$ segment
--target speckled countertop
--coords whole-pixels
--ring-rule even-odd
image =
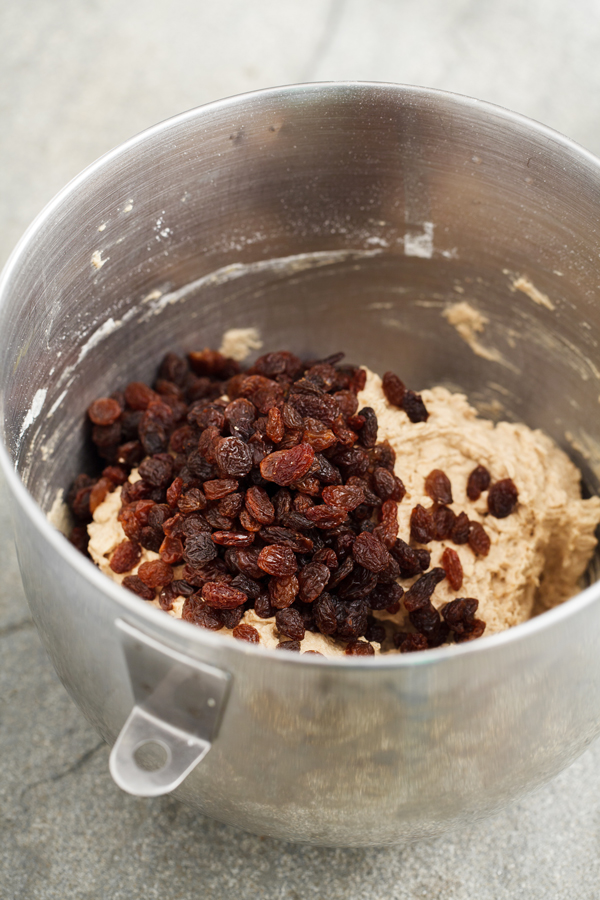
[[[73,0],[27,0],[0,8],[0,263],[4,260],[29,221],[64,183],[98,155],[145,127],[186,108],[241,91],[304,80],[356,79],[418,83],[465,93],[508,106],[567,133],[596,153],[600,153],[600,8],[594,0],[534,0],[526,5],[517,0],[424,0],[416,5],[405,0],[270,0],[209,2],[142,0],[104,0],[83,4]],[[0,489],[0,898],[104,900],[110,898],[311,900],[396,900],[425,897],[447,900],[585,900],[600,897],[600,743],[549,785],[493,818],[437,839],[393,849],[327,850],[295,846],[244,834],[204,818],[171,799],[140,800],[121,793],[108,776],[108,751],[70,700],[53,672],[30,619],[18,572],[4,487]]]

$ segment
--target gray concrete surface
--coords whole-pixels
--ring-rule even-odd
[[[526,5],[519,0],[267,0],[254,1],[158,0],[6,0],[0,13],[0,263],[4,260],[29,221],[63,184],[97,156],[144,127],[187,108],[233,93],[300,80],[363,79],[419,83],[461,92],[509,106],[561,130],[600,153],[600,3],[596,0],[532,0]],[[139,800],[120,793],[107,774],[107,750],[69,699],[50,666],[29,617],[17,567],[4,490],[0,491],[0,898],[86,898],[166,898],[265,898],[269,900],[396,900],[421,897],[455,900],[564,900],[600,897],[600,745],[596,745],[549,786],[490,820],[446,836],[407,847],[381,850],[316,850],[246,835],[197,815],[171,799]]]

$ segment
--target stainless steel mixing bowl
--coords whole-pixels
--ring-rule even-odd
[[[0,288],[0,367],[2,391],[2,461],[12,495],[19,560],[33,615],[59,676],[90,722],[114,748],[110,766],[117,782],[134,793],[151,795],[171,791],[216,819],[289,840],[332,845],[382,844],[429,835],[490,812],[553,776],[584,750],[600,730],[600,585],[594,584],[568,603],[511,631],[463,646],[387,658],[331,661],[257,649],[172,619],[108,580],[49,524],[45,516],[75,475],[89,464],[84,411],[92,399],[132,379],[150,379],[163,352],[218,345],[225,328],[256,326],[266,346],[319,356],[339,350],[377,370],[395,369],[413,386],[442,383],[464,390],[486,413],[520,420],[551,433],[581,467],[589,490],[598,490],[600,287],[600,163],[569,140],[515,114],[463,97],[413,87],[346,83],[287,87],[241,96],[193,110],[150,129],[99,160],[63,190],[30,227],[4,272]],[[446,307],[464,299],[488,320],[474,351],[441,314]],[[136,747],[151,738],[167,749],[164,769],[148,773],[134,762]]]

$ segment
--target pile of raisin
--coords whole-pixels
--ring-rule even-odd
[[[403,483],[394,473],[395,453],[388,442],[377,442],[378,422],[373,408],[358,408],[357,394],[364,388],[366,375],[361,368],[341,364],[343,353],[317,362],[303,362],[289,351],[267,353],[243,373],[235,361],[209,349],[182,358],[169,353],[161,364],[153,389],[138,381],[90,405],[91,438],[105,466],[99,478],[80,474],[67,499],[77,522],[70,540],[84,552],[88,549],[86,524],[110,491],[121,485],[120,521],[127,538],[114,551],[109,563],[115,573],[126,574],[139,563],[142,547],[157,553],[160,559],[140,564],[137,575],[126,575],[122,585],[169,611],[177,597],[185,597],[182,618],[210,630],[232,629],[234,638],[259,643],[258,631],[240,620],[249,608],[262,618],[274,617],[283,650],[299,651],[307,630],[333,636],[347,643],[347,655],[373,655],[372,643],[386,640],[386,629],[372,611],[399,612],[402,599],[416,633],[397,633],[392,640],[402,652],[426,649],[452,639],[463,641],[479,636],[486,625],[473,617],[477,600],[459,598],[439,613],[430,602],[435,585],[445,577],[456,591],[462,584],[462,569],[457,553],[447,548],[440,567],[429,571],[430,552],[399,539],[397,505],[406,494]],[[411,515],[411,540],[419,545],[449,537],[457,543],[469,543],[475,553],[486,553],[490,542],[481,526],[451,512],[452,488],[444,473],[437,469],[427,478],[426,489],[434,504],[430,510],[417,505]],[[388,401],[404,409],[412,422],[426,421],[428,415],[420,395],[407,391],[398,377],[387,372],[383,384]],[[496,515],[505,513],[512,495],[505,485],[490,497]],[[419,577],[406,593],[398,580]],[[140,481],[128,482],[129,473],[138,466]]]

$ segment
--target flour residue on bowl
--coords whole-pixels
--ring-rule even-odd
[[[554,311],[556,307],[552,302],[547,295],[540,291],[524,274],[513,280],[511,290],[515,291],[518,290],[527,295],[533,302],[550,310]]]
[[[461,301],[447,306],[442,312],[443,317],[453,326],[460,336],[476,355],[487,360],[499,363],[508,367],[513,368],[505,359],[498,349],[487,347],[482,344],[478,336],[484,332],[486,326],[490,320],[472,306],[468,301]]]
[[[260,350],[263,345],[258,329],[251,327],[246,328],[232,328],[227,330],[223,335],[219,351],[225,356],[240,362],[244,361],[250,354],[252,350]]]

